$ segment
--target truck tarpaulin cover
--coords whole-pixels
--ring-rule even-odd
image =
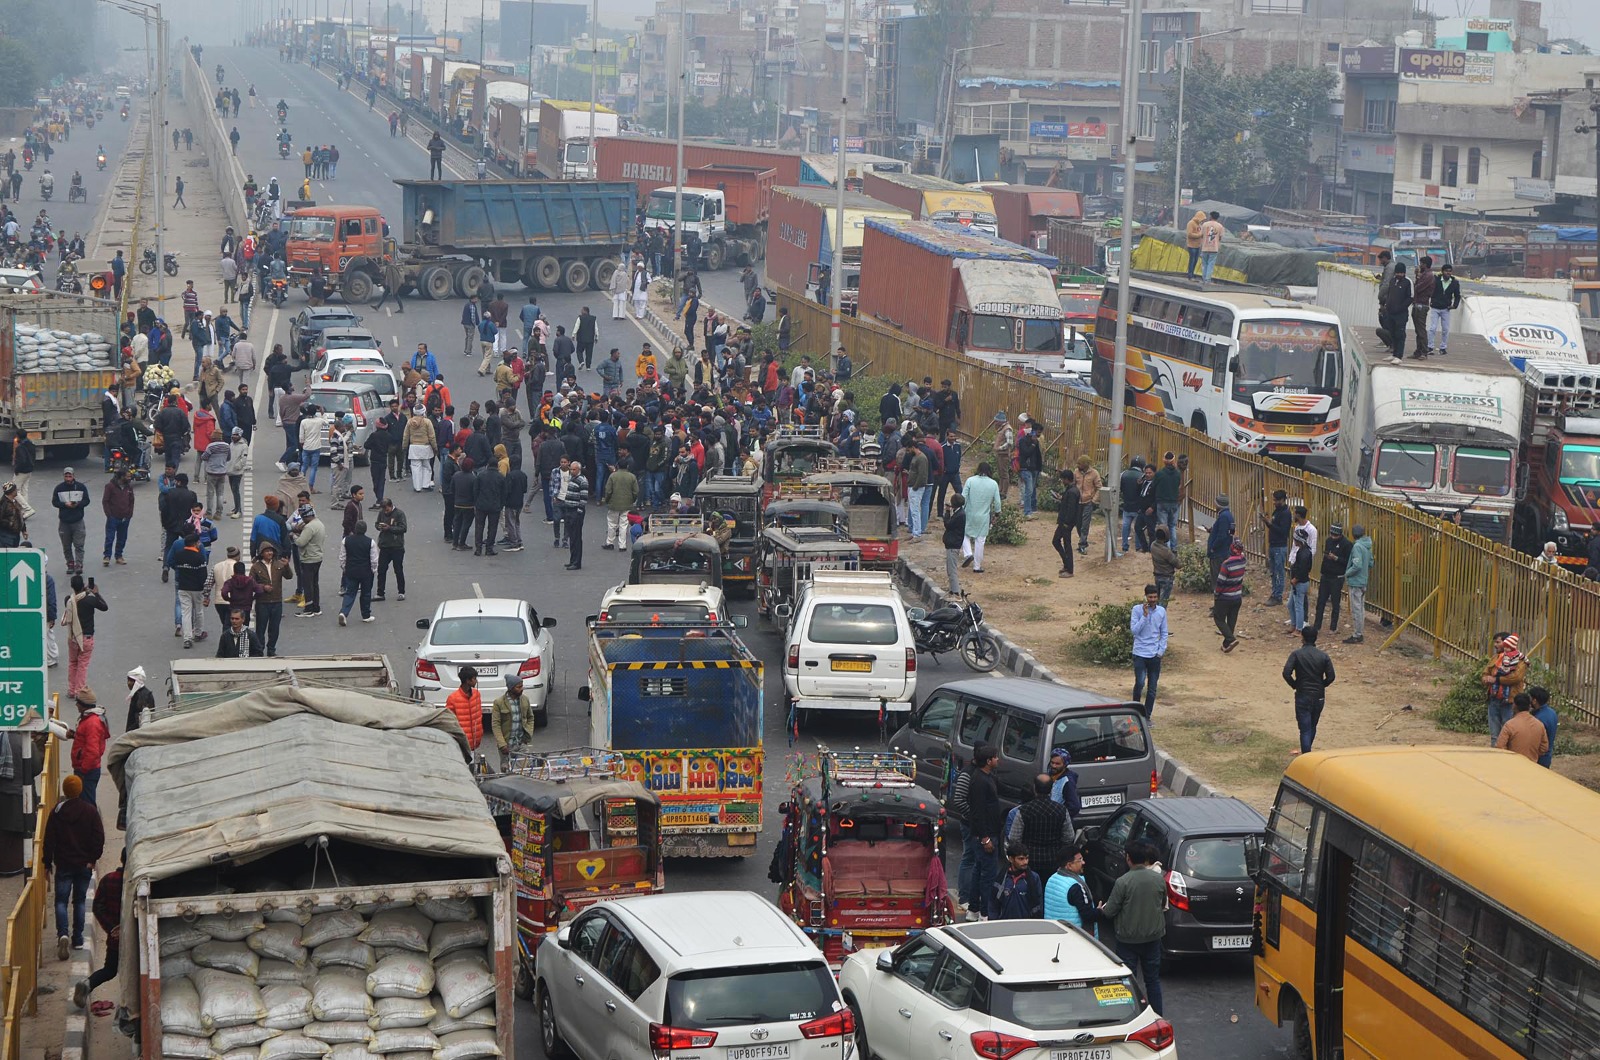
[[[1596,242],[1596,228],[1591,226],[1538,225],[1536,229],[1542,232],[1554,232],[1558,242]]]
[[[1317,263],[1334,259],[1330,251],[1294,249],[1267,243],[1224,239],[1212,277],[1221,281],[1271,286],[1316,286],[1318,279]],[[1143,230],[1143,237],[1134,250],[1132,265],[1135,270],[1184,274],[1189,266],[1185,233],[1165,226]]]
[[[1054,270],[1059,263],[1057,258],[958,225],[939,222],[887,220],[869,216],[865,221],[865,227],[880,230],[944,257],[992,260],[1011,260],[1035,263]],[[937,232],[937,239],[927,238],[922,233]]]
[[[1208,215],[1215,210],[1219,215],[1219,219],[1229,230],[1240,231],[1251,225],[1270,225],[1270,220],[1266,214],[1250,208],[1215,200],[1206,200],[1194,203],[1180,209],[1179,216],[1186,222],[1197,211]]]

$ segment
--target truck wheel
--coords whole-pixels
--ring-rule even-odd
[[[449,269],[439,265],[433,265],[423,269],[418,278],[418,285],[420,293],[430,300],[448,300],[454,289],[454,280]]]
[[[369,302],[372,297],[374,286],[372,279],[366,272],[357,270],[349,272],[345,277],[342,286],[342,293],[346,302],[352,304]]]
[[[713,242],[707,248],[705,252],[707,270],[713,272],[718,271],[723,267],[725,258],[725,248],[723,243]]]
[[[549,290],[555,290],[562,277],[562,264],[554,255],[543,255],[532,260],[528,273],[533,279],[537,287]]]
[[[470,265],[459,270],[455,275],[455,283],[456,293],[463,298],[469,298],[477,294],[482,286],[486,275],[485,271],[481,266]]]
[[[600,291],[608,291],[619,263],[608,259],[601,259],[591,267],[591,284],[594,289]]]
[[[591,276],[591,272],[587,262],[580,259],[567,261],[563,266],[562,285],[565,290],[572,293],[579,293],[588,288]]]

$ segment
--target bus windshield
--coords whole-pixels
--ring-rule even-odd
[[[1244,320],[1239,323],[1239,365],[1235,380],[1236,384],[1331,388],[1339,386],[1340,339],[1337,324],[1285,318]],[[1334,356],[1324,356],[1325,351],[1331,352]]]
[[[1600,447],[1567,445],[1563,447],[1561,454],[1560,478],[1564,481],[1589,482],[1600,482]]]
[[[671,193],[658,193],[651,194],[646,216],[653,219],[673,220],[675,216],[675,195]],[[683,201],[683,222],[697,222],[702,220],[703,200],[698,196],[684,194]]]
[[[288,233],[290,239],[323,242],[332,242],[335,237],[337,225],[335,219],[316,217],[302,217],[291,220]]]

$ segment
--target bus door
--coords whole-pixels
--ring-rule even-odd
[[[1314,1015],[1315,1055],[1320,1058],[1335,1058],[1344,1056],[1344,1025],[1343,1002],[1346,976],[1345,959],[1349,903],[1353,877],[1353,858],[1329,842],[1323,853],[1323,884],[1318,893],[1316,907],[1316,933],[1313,1011]]]

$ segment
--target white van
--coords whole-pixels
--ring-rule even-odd
[[[916,647],[907,611],[887,571],[819,571],[801,589],[787,630],[784,675],[786,707],[795,710],[797,723],[807,711],[905,712],[889,729],[909,714],[916,691]]]

